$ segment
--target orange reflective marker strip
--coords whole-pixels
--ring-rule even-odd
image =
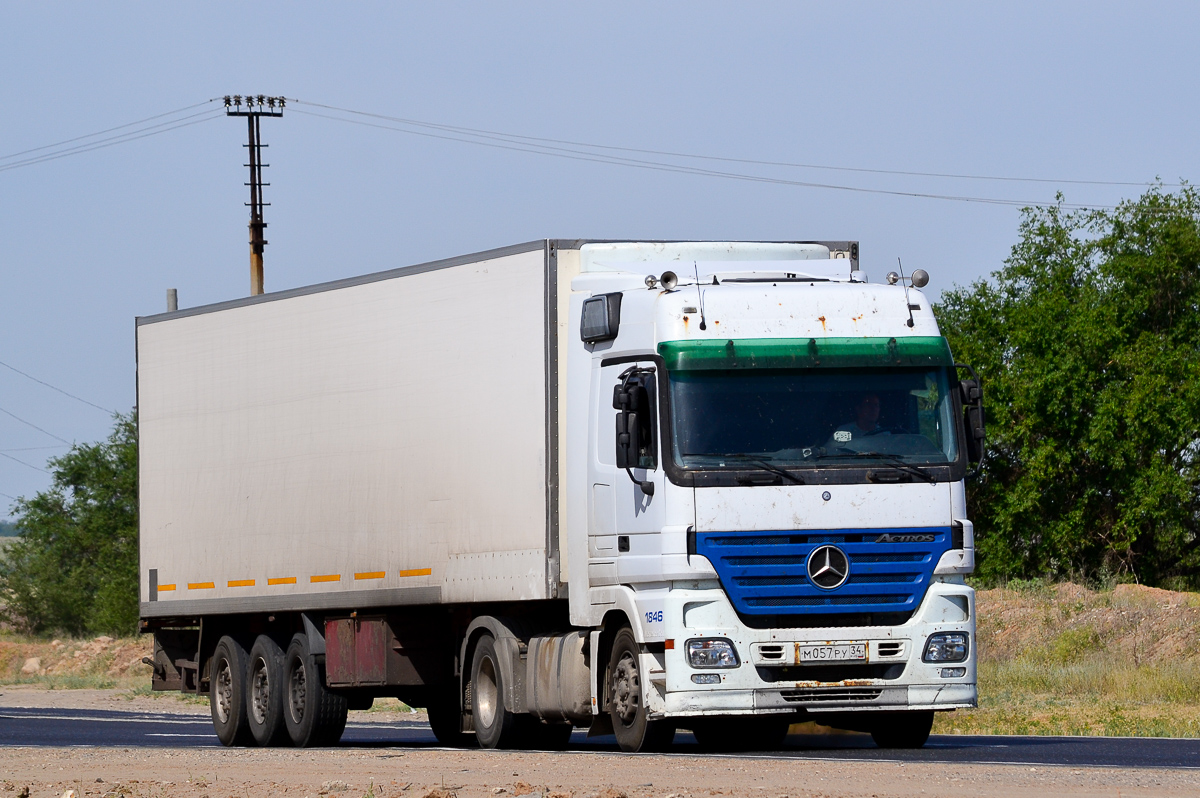
[[[382,571],[378,571],[376,572],[367,572],[355,573],[354,576],[355,580],[378,579],[385,578],[386,572]]]
[[[327,582],[335,582],[340,581],[340,574],[333,574],[331,575],[318,575],[310,576],[310,583]]]
[[[232,580],[228,581],[228,587],[242,587],[255,586],[256,580],[252,579],[245,579],[241,580]]]
[[[673,650],[675,646],[675,642],[674,639],[666,639],[665,641],[664,648],[667,650]]]
[[[296,577],[286,577],[282,578],[268,578],[268,585],[296,584],[297,580]]]
[[[188,583],[188,590],[199,589],[213,589],[215,586],[213,582],[198,582],[194,583]]]
[[[402,570],[398,572],[400,577],[405,577],[426,576],[431,575],[431,568],[426,568],[422,569]]]
[[[160,592],[167,592],[176,590],[176,584],[163,584],[158,586],[157,590]]]

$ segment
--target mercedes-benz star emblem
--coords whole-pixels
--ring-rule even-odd
[[[849,563],[846,554],[836,546],[826,545],[817,548],[809,555],[806,567],[809,579],[819,588],[830,590],[841,586],[847,580],[849,569]]]

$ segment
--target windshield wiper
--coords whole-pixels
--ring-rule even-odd
[[[801,478],[780,467],[774,465],[761,458],[743,454],[723,455],[725,460],[734,460],[756,466],[764,470],[777,475],[795,484],[800,485],[806,484]]]
[[[869,451],[862,452],[828,453],[817,455],[817,459],[832,458],[871,459],[879,459],[883,461],[883,465],[888,466],[905,473],[918,477],[931,484],[936,484],[936,479],[915,465],[905,462],[900,455],[882,453],[880,452]]]

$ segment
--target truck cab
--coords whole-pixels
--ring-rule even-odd
[[[925,296],[906,280],[869,284],[854,260],[824,244],[741,245],[737,251],[703,243],[659,246],[590,244],[581,247],[580,272],[572,281],[571,325],[579,330],[568,363],[568,457],[567,484],[581,512],[568,519],[571,622],[600,630],[628,621],[637,651],[613,652],[595,701],[597,715],[606,709],[621,747],[637,751],[681,725],[712,747],[770,743],[799,718],[872,733],[881,745],[920,746],[928,735],[934,712],[976,705],[974,592],[963,580],[974,569],[973,527],[966,514],[965,479],[982,455],[982,420],[977,381],[957,368]]]

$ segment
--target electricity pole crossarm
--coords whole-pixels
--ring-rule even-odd
[[[267,242],[264,237],[266,224],[263,218],[263,207],[270,204],[263,202],[263,186],[270,185],[262,182],[262,170],[265,165],[262,160],[262,148],[268,146],[261,143],[260,132],[260,120],[262,116],[282,117],[286,98],[246,95],[224,96],[227,116],[243,116],[247,118],[249,160],[250,180],[247,184],[250,189],[250,220],[249,225],[251,280],[251,296],[264,293],[263,251]]]

